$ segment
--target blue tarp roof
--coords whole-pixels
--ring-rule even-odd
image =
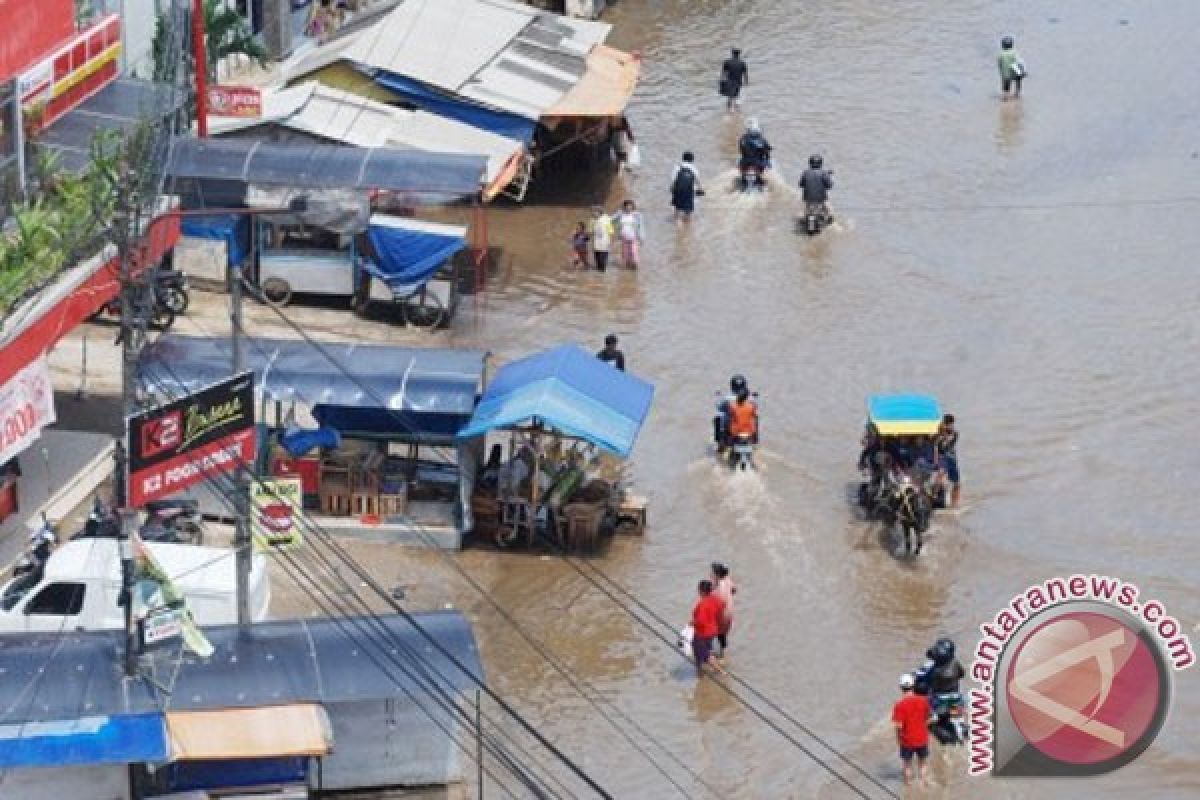
[[[921,394],[879,394],[868,397],[868,412],[872,420],[886,422],[915,421],[940,422],[942,415],[938,401],[933,396]]]
[[[374,74],[375,82],[424,110],[446,118],[457,120],[477,128],[528,144],[532,143],[537,121],[513,113],[496,110],[433,89],[418,81],[389,72],[381,70]]]
[[[51,767],[152,762],[166,762],[169,749],[164,716],[159,713],[138,713],[109,716],[97,715],[63,719],[0,725],[0,769],[32,767]]]
[[[428,281],[447,260],[466,246],[466,227],[433,223],[418,220],[384,215],[376,215],[371,218],[367,235],[376,258],[365,267],[368,272],[394,290],[419,286]]]
[[[486,156],[449,153],[437,153],[381,147],[362,148],[350,145],[281,143],[236,139],[203,139],[182,136],[172,139],[166,172],[173,179],[209,179],[292,188],[386,190],[398,193],[416,205],[447,203],[477,196],[486,171]]]
[[[650,406],[654,389],[648,382],[616,369],[576,345],[563,345],[510,363],[501,368],[485,392],[469,423],[458,434],[459,439],[480,436],[492,430],[516,427],[535,418],[565,434],[576,436],[623,456],[630,453]]]
[[[475,683],[400,615],[387,614],[374,618],[320,618],[259,622],[243,632],[236,625],[208,626],[204,632],[216,650],[207,661],[180,652],[181,642],[160,645],[144,658],[144,673],[172,690],[169,700],[171,711],[192,711],[294,704],[358,702],[427,694],[434,685],[449,693],[474,687]],[[122,631],[56,632],[10,634],[0,635],[0,665],[6,670],[0,684],[0,710],[6,725],[108,716],[158,714],[165,699],[151,680],[125,681],[120,670]],[[414,621],[471,674],[482,680],[484,675],[471,625],[457,610],[413,613]],[[411,665],[407,673],[389,660],[394,653]],[[418,653],[422,663],[413,663],[408,651]],[[12,743],[0,740],[0,752]]]
[[[256,387],[269,399],[311,407],[320,421],[345,433],[452,437],[473,412],[483,379],[485,352],[471,349],[419,348],[322,342],[321,349],[305,341],[246,337],[242,343],[242,367],[255,373]],[[230,375],[230,343],[226,337],[194,337],[165,334],[141,353],[138,375],[149,387],[172,397],[182,396]]]

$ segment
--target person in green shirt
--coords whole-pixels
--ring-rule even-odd
[[[1001,42],[1001,49],[997,62],[1002,84],[1002,96],[1008,98],[1011,89],[1013,97],[1020,97],[1022,82],[1026,73],[1024,62],[1014,48],[1014,43],[1012,37],[1004,36]]]

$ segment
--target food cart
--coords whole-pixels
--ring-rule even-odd
[[[489,455],[476,472],[472,501],[476,537],[506,548],[523,542],[530,548],[540,541],[560,550],[593,550],[605,535],[618,530],[642,533],[646,522],[646,499],[636,496],[624,483],[621,461],[629,456],[653,398],[653,385],[611,366],[576,345],[563,345],[507,364],[497,372],[467,425],[456,435],[460,441],[474,441],[479,455],[490,444]]]
[[[429,329],[440,327],[452,319],[459,303],[457,254],[467,246],[467,227],[374,213],[364,231],[347,233],[309,223],[298,215],[263,217],[259,222],[257,282],[267,302],[283,306],[299,294],[350,298],[358,310],[374,302],[394,303],[402,312],[406,324]]]

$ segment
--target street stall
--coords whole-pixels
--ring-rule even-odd
[[[489,454],[473,485],[474,534],[504,548],[524,541],[530,548],[540,538],[564,550],[593,550],[604,536],[618,530],[642,533],[646,522],[646,500],[633,494],[624,483],[621,461],[629,456],[649,410],[654,390],[648,382],[618,370],[575,345],[563,345],[504,365],[489,385],[468,424],[456,434],[460,441],[475,441],[478,455],[490,444]]]
[[[261,409],[257,471],[262,478],[298,478],[308,514],[326,531],[459,548],[462,532],[472,526],[470,499],[477,459],[456,436],[470,418],[483,387],[486,354],[480,350],[423,348],[253,338],[242,341],[242,368],[253,371]],[[142,383],[157,391],[179,395],[228,375],[231,355],[228,339],[165,334],[143,352],[139,367]],[[228,518],[228,505],[208,487],[196,493],[203,513]]]
[[[259,220],[259,253],[256,280],[267,301],[283,306],[299,294],[346,297],[360,311],[373,302],[393,303],[400,309],[407,324],[432,330],[451,321],[459,302],[458,261],[453,257],[467,246],[467,227],[374,213],[365,227],[340,231],[307,222],[299,215],[277,215]]]

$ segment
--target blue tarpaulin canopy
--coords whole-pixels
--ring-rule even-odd
[[[198,216],[183,216],[181,224],[181,231],[184,236],[213,240],[224,241],[227,247],[227,262],[228,266],[244,265],[250,250],[250,217],[243,215],[221,214]]]
[[[942,413],[937,400],[932,396],[920,394],[880,394],[868,396],[867,405],[869,419],[881,435],[921,435],[936,434],[942,419]]]
[[[370,221],[367,234],[375,258],[364,267],[368,272],[394,290],[421,285],[428,281],[447,260],[466,246],[466,228],[462,226],[441,224],[385,215],[373,215]]]
[[[532,143],[537,121],[513,113],[493,109],[452,96],[427,86],[421,82],[380,69],[374,75],[375,82],[425,111],[462,122],[477,128],[528,144]]]
[[[630,453],[650,406],[654,390],[652,384],[616,369],[576,345],[563,345],[507,364],[501,368],[485,392],[469,423],[457,434],[460,439],[481,436],[492,430],[516,427],[535,419],[566,434],[579,437],[624,457]]]
[[[107,716],[100,715],[59,720],[0,725],[0,768],[49,767],[153,762],[165,762],[169,751],[164,717],[159,712]]]

